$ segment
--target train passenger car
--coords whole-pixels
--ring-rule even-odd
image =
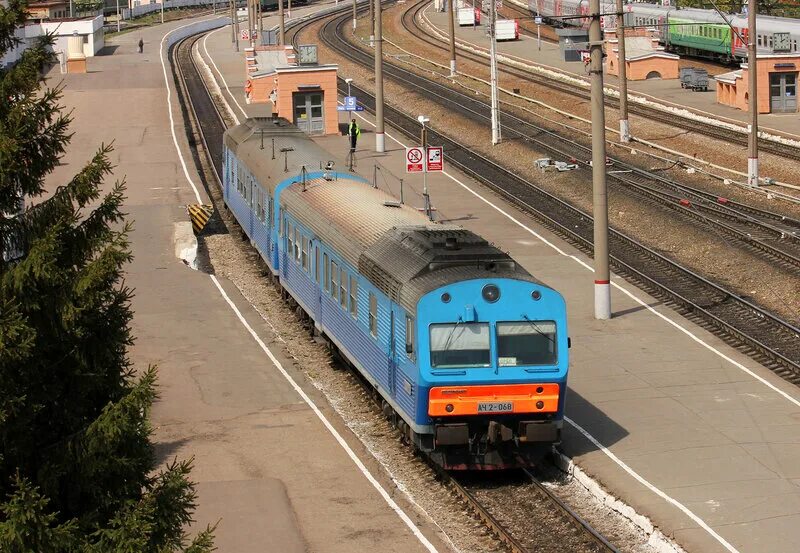
[[[565,301],[558,292],[535,279],[506,254],[473,233],[457,226],[431,223],[422,214],[352,174],[333,171],[329,154],[285,121],[275,125],[264,120],[248,120],[224,133],[224,199],[228,206],[285,289],[324,335],[379,393],[385,409],[409,442],[447,469],[505,468],[530,463],[560,440],[569,360]]]
[[[724,19],[713,9],[677,8],[646,2],[633,2],[624,4],[625,25],[640,27],[654,27],[660,42],[668,50],[679,54],[710,58],[725,62],[746,60],[747,55],[746,41],[748,32],[747,16],[742,14],[727,14]],[[800,20],[789,18],[758,15],[757,20],[757,37],[756,42],[759,53],[800,52]],[[529,9],[532,14],[541,16],[558,26],[588,27],[588,16],[589,12],[588,0],[529,0]],[[601,13],[612,14],[616,12],[615,2],[608,0],[601,0]],[[616,15],[607,15],[601,18],[602,27],[615,27]]]

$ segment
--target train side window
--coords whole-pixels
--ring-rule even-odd
[[[332,297],[336,300],[338,300],[339,285],[338,281],[339,277],[338,265],[335,261],[331,260],[331,288],[330,292]]]
[[[342,268],[340,271],[340,303],[343,309],[347,310],[348,294],[347,290],[347,286],[348,280],[346,271]]]
[[[405,349],[407,357],[411,360],[415,360],[415,339],[414,341],[415,335],[414,322],[412,318],[406,315],[405,342]]]
[[[324,278],[324,288],[327,293],[330,289],[330,280],[329,273],[330,269],[328,259],[328,253],[323,254]]]
[[[300,258],[300,251],[301,247],[300,240],[301,235],[296,226],[294,229],[294,251],[293,255],[296,262],[299,262]]]
[[[354,319],[358,317],[358,308],[357,299],[358,283],[356,278],[351,275],[350,278],[350,312]]]
[[[277,228],[278,226],[278,236],[281,237],[284,235],[284,227],[287,223],[284,219],[284,217],[283,208],[280,208],[279,213],[279,218]]]
[[[370,292],[369,297],[369,329],[372,336],[377,338],[378,334],[377,313],[378,312],[377,299],[375,295]]]
[[[315,281],[319,286],[320,280],[320,271],[319,266],[320,264],[319,247],[315,245],[314,250],[314,267]]]
[[[309,241],[304,235],[302,238],[302,252],[301,256],[302,262],[302,266],[305,271],[309,271],[309,261],[308,257]]]
[[[287,222],[286,228],[287,240],[287,256],[292,259],[293,256],[293,228],[291,224]]]
[[[271,227],[271,223],[273,219],[273,201],[272,197],[268,196],[268,202],[267,210],[265,214],[265,220]]]

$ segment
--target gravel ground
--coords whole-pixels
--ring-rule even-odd
[[[421,512],[435,522],[450,539],[454,550],[463,552],[488,553],[506,551],[465,508],[464,504],[444,487],[432,469],[403,444],[399,433],[383,416],[373,400],[361,385],[359,380],[333,356],[325,343],[311,337],[306,323],[296,310],[281,298],[278,288],[273,284],[259,255],[245,239],[238,225],[223,207],[220,190],[214,184],[208,187],[216,208],[215,214],[199,239],[199,269],[230,279],[276,333],[270,346],[284,350],[315,386],[320,389],[347,425],[379,461],[398,485],[417,505]],[[648,538],[627,520],[599,504],[584,488],[554,471],[548,477],[549,485],[603,533],[611,538],[625,551],[649,553],[654,550],[647,545]],[[513,501],[499,500],[497,512],[505,512],[509,524],[517,523],[516,530],[518,539],[525,539],[530,532],[531,514],[536,520],[541,510],[533,509],[527,486],[507,490]],[[206,183],[215,183],[208,157],[200,155],[195,158]],[[535,551],[564,551],[563,542],[551,542],[552,547],[537,547]],[[190,133],[198,134],[195,125],[191,125]]]
[[[675,214],[650,207],[611,188],[609,194],[609,218],[612,226],[696,271],[753,300],[790,321],[800,322],[800,279],[796,274],[771,264],[758,256],[740,250],[712,231],[686,224],[676,225]],[[588,212],[592,211],[591,177],[585,170],[561,174],[542,174],[532,168],[530,160],[542,156],[519,142],[507,141],[498,146],[490,146],[489,128],[453,114],[420,95],[406,89],[388,79],[385,83],[385,100],[409,113],[424,112],[430,116],[434,128],[441,133],[445,128],[448,135],[462,137],[465,144],[522,175],[532,182]],[[320,59],[339,64],[340,75],[354,78],[355,83],[369,88],[374,81],[372,73],[336,55],[320,44]],[[411,49],[413,41],[399,31],[400,6],[386,11],[384,29],[391,40]],[[728,189],[727,197],[755,205],[767,202],[764,197],[750,192]],[[772,202],[769,207],[795,217],[799,210],[791,204]],[[707,188],[722,193],[720,184],[707,182],[711,179],[695,179],[704,181]],[[317,25],[303,33],[307,40],[316,35]],[[439,52],[435,51],[430,53],[432,60]],[[447,218],[446,207],[442,216]],[[359,32],[366,29],[362,24]]]

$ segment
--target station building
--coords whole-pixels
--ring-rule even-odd
[[[291,121],[300,129],[311,135],[339,134],[337,104],[337,65],[317,63],[316,45],[299,45],[297,53],[292,46],[266,45],[245,48],[245,90],[248,103],[270,103],[273,115]]]
[[[758,73],[757,78],[757,104],[758,113],[796,113],[798,109],[797,97],[798,87],[798,71],[800,71],[800,57],[797,53],[777,54],[758,53],[757,58]],[[750,110],[749,93],[749,68],[747,63],[742,63],[740,69],[716,76],[716,102],[746,111]]]
[[[677,79],[679,75],[679,56],[665,52],[664,48],[660,46],[654,30],[626,30],[625,37],[626,76],[628,80],[669,79]],[[616,35],[616,29],[609,29],[604,32],[608,45],[606,52],[606,73],[610,75],[619,76],[619,39]]]

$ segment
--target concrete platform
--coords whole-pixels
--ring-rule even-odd
[[[640,93],[648,95],[655,99],[704,112],[709,116],[725,118],[746,126],[749,122],[748,113],[716,102],[715,81],[710,80],[708,92],[695,92],[681,88],[679,79],[664,80],[628,81],[629,94]],[[575,77],[586,78],[587,74],[582,62],[565,62],[557,44],[543,40],[538,51],[536,37],[521,33],[518,41],[502,41],[497,43],[498,54],[505,54],[547,66],[570,74]],[[800,113],[793,114],[759,114],[759,126],[761,130],[773,129],[785,134],[800,135]],[[456,38],[483,48],[489,48],[489,42],[484,25],[475,30],[470,26],[456,26]],[[449,37],[447,14],[435,11],[431,4],[423,11],[427,18],[439,30]],[[618,77],[606,74],[604,78],[605,85],[618,86]]]
[[[186,177],[200,183],[190,156],[169,67],[163,68],[158,49],[166,32],[205,18],[173,22],[116,37],[107,44],[108,55],[93,58],[88,75],[51,75],[51,84],[63,79],[65,86],[63,104],[72,111],[74,136],[66,158],[49,182],[52,187],[75,173],[102,143],[114,142],[115,178],[128,180],[128,197],[124,209],[136,226],[130,237],[135,258],[128,270],[126,284],[135,289],[133,331],[137,341],[130,354],[137,367],[158,364],[161,396],[152,413],[159,461],[195,458],[191,478],[198,483],[199,506],[195,514],[197,527],[219,522],[215,537],[219,552],[307,551],[348,552],[374,550],[399,552],[449,550],[389,480],[314,387],[275,349],[276,361],[285,367],[285,376],[251,335],[250,328],[265,345],[275,341],[267,325],[231,283],[188,268],[174,256],[173,235],[176,224],[188,221],[184,205],[198,201]],[[176,140],[187,163],[186,175],[172,138],[165,76],[169,75]],[[350,450],[345,449],[312,409],[312,401]],[[418,526],[405,522],[398,513],[414,513]],[[145,41],[144,54],[135,53],[140,36]],[[288,379],[292,378],[310,401],[305,400]],[[364,471],[351,459],[351,452],[364,463]]]
[[[800,537],[800,391],[639,290],[615,276],[612,281],[613,320],[602,322],[593,319],[593,281],[591,260],[539,226],[534,220],[465,176],[450,170],[445,162],[446,174],[430,174],[429,187],[438,218],[458,223],[486,237],[510,253],[535,275],[561,291],[567,298],[573,350],[563,450],[606,489],[648,517],[665,533],[691,552],[719,551],[794,552]],[[405,201],[421,208],[422,176],[405,175],[403,146],[412,145],[389,129],[386,154],[375,154],[371,117],[362,113],[357,171],[371,180],[375,163],[382,168],[379,186],[399,196],[399,184],[392,175],[405,177]],[[207,51],[228,82],[231,93],[224,95],[238,117],[256,114],[258,109],[244,104],[241,86],[241,62],[231,55],[227,34],[218,31],[207,38]],[[343,157],[348,147],[342,136],[328,136],[317,140],[330,151]]]

